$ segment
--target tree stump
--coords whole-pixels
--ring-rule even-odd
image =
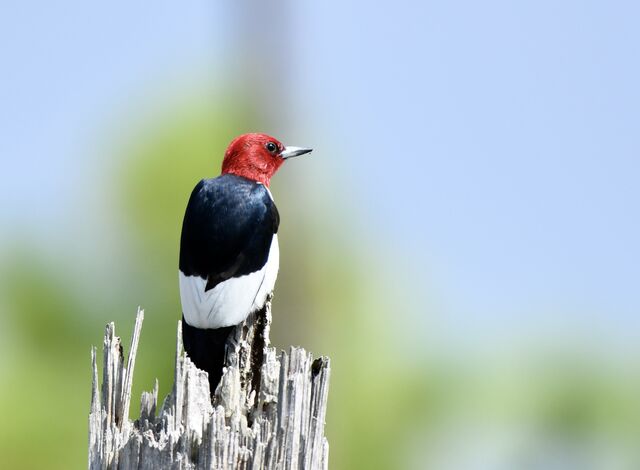
[[[207,374],[195,367],[183,350],[181,325],[178,321],[174,385],[157,414],[158,385],[156,380],[154,391],[142,393],[140,417],[132,423],[129,419],[133,373],[144,313],[138,309],[128,360],[125,364],[120,338],[115,335],[115,327],[112,322],[105,328],[102,385],[98,386],[96,347],[92,348],[93,383],[89,424],[89,470],[113,469],[125,470],[182,469],[328,469],[328,443],[324,433],[330,366],[329,359],[323,356],[315,360],[302,348],[293,347],[278,354],[270,344],[271,305],[270,300],[262,310],[252,315],[232,331],[227,344],[224,374],[211,400]]]

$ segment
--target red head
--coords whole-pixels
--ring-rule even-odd
[[[250,179],[261,183],[268,187],[270,183],[270,179],[284,162],[288,158],[311,152],[312,149],[293,147],[286,147],[277,140],[265,134],[251,133],[242,135],[234,139],[227,148],[222,165],[222,174],[230,173]]]

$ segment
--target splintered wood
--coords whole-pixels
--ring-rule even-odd
[[[99,388],[96,349],[92,349],[93,384],[89,424],[89,469],[149,470],[154,469],[326,469],[328,465],[328,442],[324,435],[324,429],[330,367],[328,358],[313,359],[304,349],[292,347],[277,354],[275,349],[269,346],[270,306],[269,301],[265,308],[235,328],[228,341],[225,371],[212,402],[206,373],[196,368],[183,351],[181,325],[178,325],[174,386],[157,413],[158,389],[157,381],[153,391],[142,393],[140,418],[133,422],[129,420],[132,381],[136,354],[144,313],[138,310],[129,358],[125,364],[120,338],[116,336],[114,323],[107,325],[104,338],[103,379]]]

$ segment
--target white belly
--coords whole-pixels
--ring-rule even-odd
[[[185,319],[188,324],[197,328],[212,329],[239,324],[251,313],[263,307],[267,297],[273,290],[277,276],[279,265],[279,249],[277,235],[274,235],[269,252],[267,263],[258,271],[236,278],[231,278],[218,284],[215,288],[205,292],[206,280],[196,276],[186,276],[179,271],[179,281],[182,309]]]

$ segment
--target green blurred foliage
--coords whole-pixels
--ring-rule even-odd
[[[78,469],[85,465],[90,384],[89,347],[100,344],[103,325],[115,319],[118,332],[128,344],[137,303],[147,309],[134,381],[134,397],[153,386],[154,378],[159,378],[161,396],[169,391],[172,379],[176,324],[180,316],[177,277],[178,240],[184,208],[192,188],[200,178],[218,175],[223,150],[234,135],[257,128],[252,109],[205,94],[152,118],[114,151],[112,173],[105,176],[116,198],[109,225],[122,245],[109,273],[96,277],[100,264],[74,253],[47,254],[25,241],[17,243],[4,260],[1,270],[4,305],[0,403],[0,450],[4,468]],[[408,303],[402,290],[384,282],[389,280],[377,273],[393,271],[393,267],[372,263],[371,247],[344,236],[349,230],[329,226],[327,219],[344,223],[350,217],[337,207],[326,207],[308,195],[296,193],[296,184],[284,184],[285,175],[280,174],[274,188],[284,223],[281,230],[282,260],[274,307],[273,337],[276,345],[302,344],[316,354],[327,354],[333,359],[327,430],[331,445],[331,468],[403,469],[427,448],[431,438],[455,422],[507,422],[516,427],[529,427],[543,434],[582,439],[586,436],[604,436],[629,445],[640,436],[640,413],[637,404],[638,375],[609,375],[586,359],[565,366],[496,371],[424,357],[403,357],[401,330],[394,323],[394,312],[417,307]],[[74,288],[77,283],[91,284],[94,275],[104,289],[96,287],[86,296]],[[633,462],[640,462],[632,447],[626,447]],[[70,272],[60,260],[77,266]]]

